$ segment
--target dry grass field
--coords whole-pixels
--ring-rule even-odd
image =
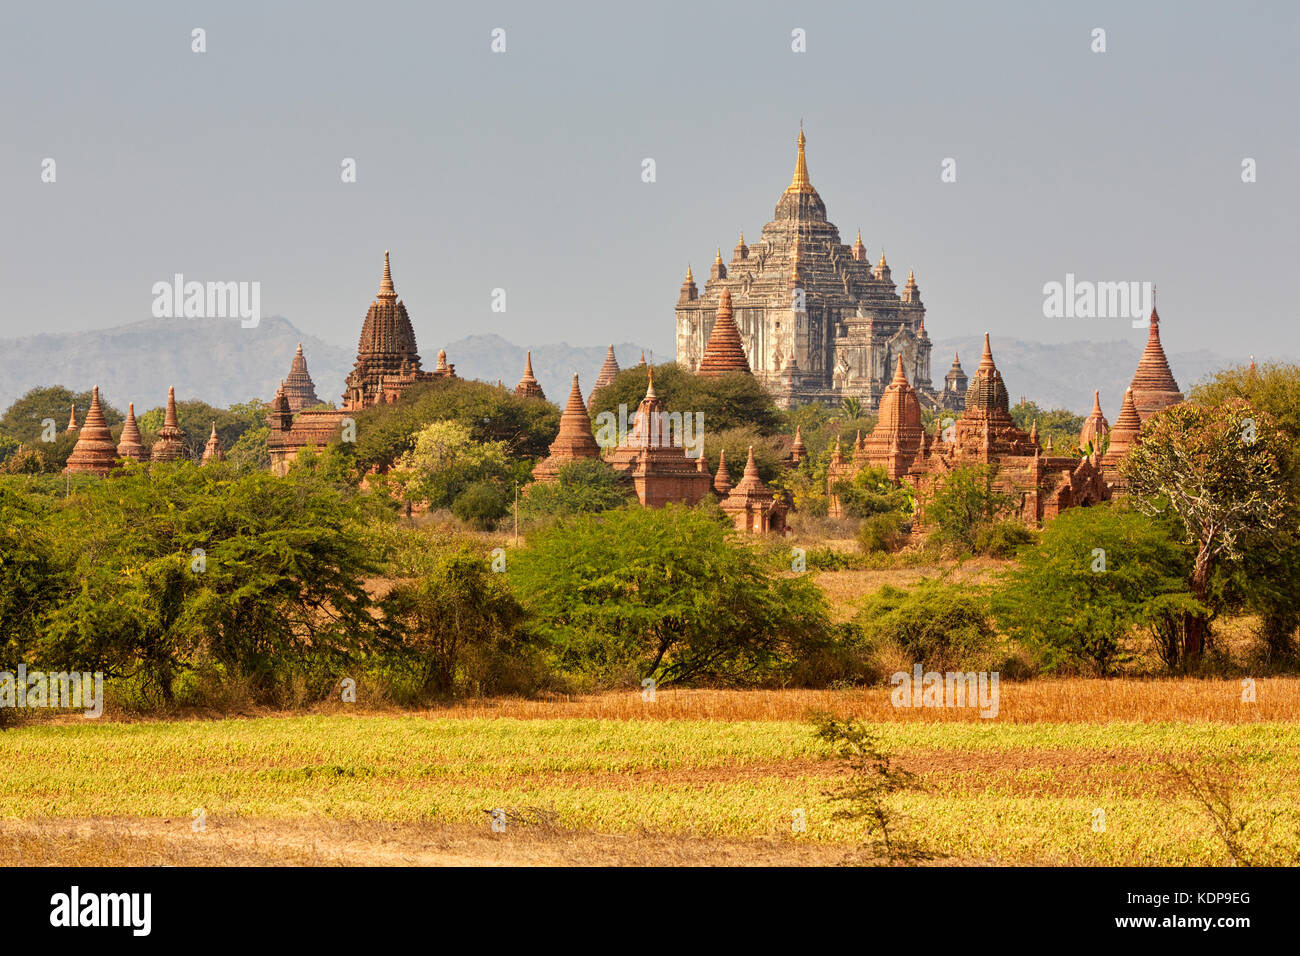
[[[844,770],[815,743],[805,716],[814,709],[857,715],[875,726],[901,765],[919,776],[924,789],[895,799],[907,836],[929,848],[938,864],[1222,865],[1230,859],[1207,814],[1191,798],[1174,770],[1227,761],[1234,811],[1250,844],[1283,859],[1300,850],[1300,679],[1259,680],[1254,704],[1243,703],[1237,681],[1047,681],[1002,685],[1000,717],[984,721],[963,710],[894,710],[885,691],[660,691],[652,703],[630,692],[551,701],[484,700],[416,714],[343,711],[221,719],[61,721],[27,724],[0,734],[0,854],[30,864],[657,864],[830,864],[871,859],[857,851],[867,834],[862,823],[833,818],[826,793],[844,781]],[[489,811],[506,810],[506,832],[493,833]],[[806,832],[791,827],[796,809],[804,812]],[[202,832],[191,829],[197,808],[205,812]],[[1105,830],[1095,829],[1098,809],[1105,812]]]

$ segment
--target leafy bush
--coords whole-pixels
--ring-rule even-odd
[[[955,585],[924,578],[913,590],[905,591],[888,585],[862,601],[856,620],[868,645],[875,651],[889,646],[902,652],[908,661],[938,671],[983,669],[994,647],[994,632],[990,623],[987,597],[967,585]]]
[[[950,551],[971,553],[977,551],[981,534],[1000,517],[1009,512],[1012,504],[1010,497],[995,487],[997,471],[995,465],[974,465],[955,469],[941,479],[924,513],[925,522],[934,529],[933,539],[941,547]]]
[[[872,515],[862,521],[857,537],[860,549],[865,553],[891,553],[898,550],[906,544],[909,538],[907,523],[901,514],[894,510]]]
[[[975,549],[977,553],[997,558],[1014,558],[1022,547],[1033,543],[1036,539],[1035,532],[1018,519],[1003,519],[979,529],[975,538]]]
[[[525,489],[520,505],[521,516],[529,520],[539,520],[583,514],[595,514],[622,506],[633,500],[634,494],[630,486],[606,463],[598,459],[582,459],[564,464],[559,470],[556,481],[530,483]]]
[[[1135,627],[1146,628],[1155,639],[1161,656],[1171,668],[1177,663],[1181,616],[1199,608],[1188,592],[1187,580],[1191,556],[1169,520],[1154,522],[1122,505],[1106,504],[1064,511],[1045,528],[1036,547],[1023,553],[1018,567],[1009,573],[991,603],[1002,627],[1036,654],[1046,671],[1108,673],[1125,659],[1124,637]]]

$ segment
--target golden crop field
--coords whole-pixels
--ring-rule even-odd
[[[918,775],[923,789],[895,797],[906,837],[925,846],[939,863],[1217,865],[1229,860],[1210,820],[1173,771],[1227,760],[1233,805],[1247,840],[1278,854],[1300,853],[1300,679],[1259,681],[1256,704],[1244,704],[1236,681],[1046,681],[1004,686],[1000,718],[981,721],[968,711],[894,710],[885,691],[660,691],[652,704],[633,691],[562,701],[493,701],[419,713],[337,713],[181,721],[61,720],[0,732],[0,853],[30,863],[838,863],[851,856],[866,834],[862,822],[833,819],[826,791],[844,782],[845,770],[813,738],[806,714],[813,709],[856,714],[875,726],[902,767]],[[505,810],[505,832],[492,832],[493,809]],[[794,832],[795,811],[802,811],[807,830]]]

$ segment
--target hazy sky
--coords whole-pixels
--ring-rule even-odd
[[[755,239],[791,176],[799,119],[807,130],[809,175],[848,242],[859,227],[873,260],[883,245],[897,280],[914,268],[935,339],[981,331],[1042,341],[1145,339],[1124,319],[1045,320],[1042,285],[1072,272],[1082,279],[1155,281],[1169,351],[1208,347],[1234,355],[1300,353],[1293,289],[1300,199],[1300,4],[1024,3],[826,3],[480,4],[377,3],[6,3],[0,17],[1,336],[105,327],[149,317],[153,283],[183,272],[187,279],[261,281],[263,314],[283,314],[305,330],[353,348],[387,248],[424,357],[466,333],[495,331],[517,343],[639,341],[671,354],[674,303],[688,261],[701,279],[720,244],[728,261],[740,228]],[[191,53],[192,28],[206,29],[207,53]],[[343,158],[357,160],[357,183],[341,182]],[[1256,159],[1258,182],[1242,183],[1243,158]],[[44,158],[56,159],[57,182],[40,182]],[[956,159],[957,182],[940,182],[944,158]],[[506,53],[491,52],[491,30],[506,30]],[[791,52],[793,29],[806,30],[807,53]],[[507,312],[491,311],[492,289],[505,288]],[[657,182],[642,182],[642,159],[655,159]],[[1095,27],[1106,29],[1106,53],[1091,52]]]

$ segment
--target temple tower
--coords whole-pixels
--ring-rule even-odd
[[[174,386],[169,388],[164,425],[160,428],[151,450],[151,460],[155,462],[172,462],[186,457],[185,434],[179,426],[175,399]]]
[[[76,444],[65,465],[64,473],[85,473],[106,477],[114,466],[117,458],[116,447],[113,441],[100,404],[98,385],[92,391],[92,400],[83,425],[80,429]]]

